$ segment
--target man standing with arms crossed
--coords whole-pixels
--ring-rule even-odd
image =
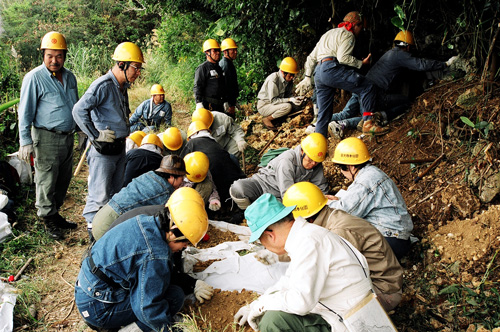
[[[36,193],[36,202],[37,214],[44,222],[47,230],[52,238],[60,240],[64,237],[60,229],[75,229],[77,224],[65,220],[58,212],[63,203],[71,178],[73,162],[72,161],[75,123],[70,112],[78,99],[78,92],[76,79],[73,73],[64,68],[67,51],[65,36],[57,32],[49,32],[43,37],[41,45],[43,64],[29,72],[24,78],[21,89],[19,108],[19,128],[20,142],[19,157],[30,165],[34,158]]]
[[[88,193],[87,200],[83,215],[87,222],[89,234],[92,240],[92,221],[98,210],[108,202],[110,198],[122,188],[125,166],[125,139],[129,134],[129,120],[130,110],[127,90],[134,81],[139,77],[144,61],[143,55],[140,49],[136,44],[129,42],[123,42],[117,46],[112,57],[116,64],[108,73],[94,81],[73,109],[73,116],[76,122],[82,130],[89,138],[92,145],[87,156],[89,167]]]

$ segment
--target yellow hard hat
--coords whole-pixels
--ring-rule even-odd
[[[396,42],[400,42],[404,43],[403,45],[404,47],[404,44],[415,45],[412,33],[410,31],[404,30],[398,33],[395,38],[394,41],[396,44],[401,44]]]
[[[354,137],[350,137],[343,140],[336,146],[332,160],[335,164],[354,165],[359,165],[369,161],[371,157],[369,152],[365,144],[361,139]]]
[[[204,202],[200,194],[195,189],[187,187],[181,187],[173,192],[166,205],[169,210],[171,219],[171,223],[175,224],[185,237],[195,246],[196,246],[206,233],[208,229],[208,217],[204,206]]]
[[[67,50],[67,46],[65,37],[60,33],[53,31],[46,33],[42,39],[40,49],[66,50]]]
[[[197,183],[204,181],[207,175],[209,168],[209,160],[205,153],[199,151],[195,151],[188,154],[184,157],[184,161],[186,166],[186,171],[190,174],[186,177],[191,181]]]
[[[318,133],[312,133],[302,140],[301,147],[304,153],[311,159],[319,163],[323,161],[326,157],[327,149],[328,144],[326,138],[322,134]]]
[[[188,139],[193,135],[198,132],[202,130],[209,130],[209,128],[203,121],[197,120],[199,121],[193,121],[188,128],[187,135]]]
[[[207,39],[203,44],[203,52],[205,52],[211,49],[220,49],[219,43],[214,39]]]
[[[295,74],[298,73],[298,66],[295,60],[291,57],[287,57],[282,60],[282,61],[279,68],[284,72]]]
[[[182,135],[179,129],[175,127],[168,127],[170,128],[166,129],[162,136],[162,140],[164,145],[168,149],[172,151],[176,151],[182,146],[183,142]]]
[[[147,144],[153,144],[157,146],[162,149],[163,148],[163,144],[159,137],[155,134],[149,134],[145,136],[144,136],[141,142],[140,146]]]
[[[283,205],[288,206],[297,206],[293,211],[293,216],[296,218],[300,216],[306,218],[313,216],[321,210],[327,204],[327,198],[319,188],[314,184],[310,182],[299,182],[292,185],[285,193],[283,197]]]
[[[192,115],[192,122],[198,121],[202,121],[203,122],[209,127],[212,125],[214,117],[212,112],[204,108],[200,108],[196,110],[195,110]]]
[[[165,92],[162,86],[163,85],[158,84],[154,84],[151,88],[150,94],[153,95],[165,95]]]
[[[113,60],[115,61],[132,62],[145,63],[144,58],[142,52],[139,47],[135,44],[131,42],[123,42],[117,46],[112,57]]]
[[[128,138],[132,140],[138,146],[140,146],[143,138],[146,136],[146,132],[145,134],[144,132],[139,130],[140,131],[136,131],[131,134],[130,134]]]
[[[227,49],[236,49],[238,48],[234,40],[230,38],[227,38],[223,40],[221,44],[221,50],[223,51]]]

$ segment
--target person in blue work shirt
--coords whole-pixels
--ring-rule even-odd
[[[377,97],[377,108],[379,112],[374,113],[375,121],[381,125],[385,125],[392,120],[406,111],[410,105],[410,99],[405,95],[401,94],[389,93],[391,85],[397,76],[405,69],[423,72],[443,72],[456,61],[457,57],[453,57],[445,62],[435,60],[413,57],[412,52],[415,47],[415,43],[411,32],[405,30],[398,33],[394,40],[394,47],[385,53],[373,66],[366,75],[366,79],[373,83],[376,87]],[[354,129],[362,119],[363,110],[361,108],[358,94],[354,93],[342,111],[332,115],[328,128],[330,134],[336,138],[341,139],[345,129]]]
[[[159,167],[154,171],[150,171],[141,175],[134,179],[125,187],[112,197],[96,214],[93,221],[93,237],[97,240],[108,230],[113,221],[126,212],[137,207],[149,205],[161,204],[165,204],[173,192],[183,184],[183,177],[187,174],[185,166],[184,160],[178,156],[174,155],[164,156]]]
[[[73,108],[73,117],[80,128],[89,138],[92,146],[89,150],[87,157],[89,168],[89,176],[87,201],[82,215],[86,220],[90,237],[92,228],[92,220],[99,209],[107,203],[110,198],[122,188],[125,168],[125,140],[129,133],[129,102],[127,90],[134,81],[139,77],[144,60],[142,52],[138,46],[130,42],[124,42],[117,46],[112,57],[116,63],[110,71],[93,82],[79,101]]]
[[[75,124],[72,117],[72,108],[78,100],[77,82],[74,74],[64,67],[67,51],[66,39],[61,33],[51,31],[44,36],[41,43],[41,47],[43,58],[43,64],[32,70],[24,77],[21,89],[19,108],[19,130],[20,142],[19,157],[30,165],[34,160],[35,174],[37,215],[42,219],[49,234],[55,239],[63,239],[62,229],[75,229],[78,224],[66,221],[58,212],[62,205],[72,176],[73,156],[73,148]]]
[[[371,164],[371,156],[365,144],[360,138],[350,137],[343,140],[336,146],[332,160],[340,168],[342,175],[352,182],[346,190],[340,190],[328,204],[332,208],[338,209],[360,218],[364,219],[377,228],[387,241],[398,259],[399,261],[409,252],[411,243],[410,236],[413,229],[413,223],[405,202],[399,190],[393,180],[379,168]]]
[[[95,243],[82,263],[75,286],[75,303],[86,324],[93,329],[118,329],[123,326],[132,329],[144,331],[169,331],[174,322],[174,316],[183,306],[185,295],[182,286],[172,283],[173,273],[172,255],[186,248],[190,242],[194,247],[204,236],[208,228],[208,218],[198,193],[193,188],[185,188],[176,197],[172,196],[165,209],[155,216],[138,215],[114,227]],[[196,296],[198,291],[196,286],[204,288],[201,302],[211,297],[214,291],[207,283],[196,283],[194,291]]]
[[[130,118],[131,131],[143,130],[148,131],[158,131],[163,123],[170,127],[172,123],[172,109],[170,103],[165,100],[165,92],[163,87],[159,84],[154,84],[151,88],[151,98],[144,101],[138,106]]]
[[[317,104],[319,108],[315,131],[327,137],[328,133],[328,126],[333,110],[334,93],[336,89],[340,89],[359,94],[364,111],[363,116],[364,124],[362,133],[374,135],[382,135],[386,133],[387,129],[376,125],[373,119],[373,114],[376,110],[376,95],[374,85],[355,70],[370,63],[371,54],[362,60],[355,58],[352,54],[355,44],[355,39],[362,33],[363,23],[359,12],[355,11],[348,13],[337,27],[326,32],[320,39],[313,50],[307,58],[305,65],[305,77],[297,86],[297,90],[301,96],[312,87],[311,76],[314,71],[315,86],[317,97]]]

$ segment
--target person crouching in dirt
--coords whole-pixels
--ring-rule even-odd
[[[309,223],[301,217],[294,219],[292,212],[296,206],[286,207],[270,194],[266,193],[260,197],[245,210],[245,216],[251,232],[249,243],[259,240],[266,249],[278,255],[289,254],[291,262],[285,274],[275,285],[268,288],[262,296],[239,310],[233,318],[241,325],[247,323],[256,331],[346,331],[346,327],[340,317],[344,317],[347,311],[371,294],[372,286],[365,257],[355,248],[339,236],[322,227]],[[380,305],[375,303],[383,311]]]
[[[126,163],[123,187],[125,187],[135,178],[149,171],[156,170],[160,165],[163,157],[162,155],[163,143],[156,134],[147,134],[142,140],[139,148],[127,152],[126,157]]]
[[[350,137],[341,141],[335,149],[332,160],[341,169],[341,173],[348,179],[353,181],[346,191],[342,190],[335,195],[336,199],[327,204],[332,208],[339,209],[367,221],[380,231],[389,244],[399,261],[409,252],[411,243],[410,236],[413,226],[411,218],[404,200],[394,181],[387,176],[383,171],[370,163],[371,157],[365,144],[362,140],[355,137]]]
[[[170,103],[165,100],[165,92],[163,88],[160,84],[154,84],[151,88],[151,98],[144,101],[138,106],[130,118],[130,131],[143,130],[146,132],[158,131],[163,123],[164,124],[169,127],[172,123],[172,109]]]
[[[181,188],[187,187],[195,189],[201,196],[206,207],[208,205],[209,210],[214,211],[218,211],[221,207],[220,197],[217,191],[217,189],[209,169],[209,158],[202,152],[196,151],[188,154],[184,157],[185,164],[187,173],[184,178]]]
[[[145,173],[134,179],[125,187],[112,197],[107,204],[102,207],[94,217],[91,240],[92,236],[96,240],[100,239],[104,233],[108,230],[112,222],[125,212],[140,206],[163,204],[167,202],[173,191],[181,186],[186,171],[184,161],[178,156],[171,156],[164,156],[158,169]]]
[[[267,77],[258,94],[257,110],[263,116],[263,123],[267,129],[275,131],[277,130],[272,121],[288,114],[292,111],[298,111],[304,100],[304,97],[292,97],[293,87],[293,80],[298,71],[298,66],[295,60],[291,57],[287,57],[282,60],[278,71],[271,74]]]
[[[254,201],[264,193],[269,193],[281,200],[286,190],[296,182],[309,181],[317,185],[323,193],[328,194],[328,184],[325,177],[322,163],[326,157],[328,143],[324,136],[318,133],[312,133],[302,140],[301,144],[292,149],[286,151],[271,160],[266,167],[262,168],[250,178],[242,179],[234,182],[230,189],[230,196],[240,209],[244,210]]]
[[[189,243],[196,246],[208,230],[208,218],[204,207],[200,203],[201,197],[192,189],[186,196],[183,192],[169,200],[165,209],[155,216],[139,215],[118,225],[104,235],[102,239],[95,243],[83,261],[75,287],[75,302],[79,312],[89,327],[96,329],[115,329],[132,324],[131,328],[139,329],[143,331],[167,331],[174,323],[174,315],[182,308],[185,298],[184,292],[180,286],[172,284],[172,254],[183,250]],[[204,282],[198,285],[204,288],[202,300],[211,298],[214,290]]]
[[[328,199],[317,186],[309,182],[300,182],[291,186],[286,192],[283,198],[283,204],[288,207],[296,206],[293,212],[294,218],[303,217],[307,221],[326,228],[349,242],[364,255],[367,261],[375,293],[382,307],[388,312],[393,309],[400,303],[402,298],[403,270],[390,246],[379,231],[372,225],[363,219],[349,214],[344,211],[332,208],[327,206]]]
[[[215,215],[211,215],[211,219],[222,220],[237,224],[242,222],[243,218],[243,212],[238,209],[231,211],[231,203],[226,202],[230,197],[229,190],[234,181],[245,178],[244,174],[237,163],[232,159],[230,154],[218,143],[215,140],[211,135],[207,125],[202,121],[195,121],[190,124],[187,134],[188,141],[181,154],[181,157],[185,157],[188,154],[197,151],[203,152],[209,158],[209,169],[221,200],[221,210]],[[225,216],[227,211],[231,215]]]

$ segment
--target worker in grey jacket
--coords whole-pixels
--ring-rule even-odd
[[[317,185],[323,193],[327,194],[328,190],[328,184],[323,172],[323,168],[322,161],[325,159],[327,150],[327,142],[324,136],[318,133],[314,133],[307,136],[300,144],[294,148],[284,152],[269,162],[267,166],[261,169],[250,178],[237,180],[233,184],[230,189],[231,198],[235,201],[239,208],[243,210],[264,193],[269,193],[281,200],[286,190],[296,182],[309,181]]]
[[[241,127],[227,114],[215,111],[213,112],[203,108],[199,108],[192,113],[192,121],[203,121],[209,128],[212,136],[222,147],[225,150],[236,157],[240,157],[241,154],[247,146],[245,139],[245,133]]]

